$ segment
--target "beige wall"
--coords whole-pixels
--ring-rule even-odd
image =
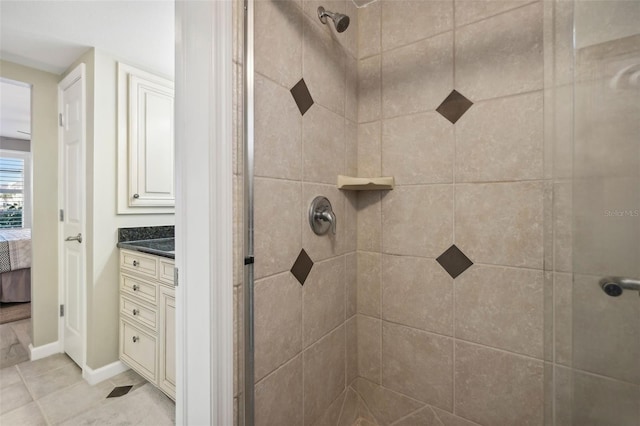
[[[24,82],[32,85],[32,139],[31,146],[33,166],[33,189],[32,256],[32,309],[33,327],[32,340],[35,347],[57,341],[58,285],[58,266],[57,247],[58,235],[57,206],[58,202],[57,171],[58,146],[57,141],[58,130],[57,125],[57,85],[59,76],[5,61],[0,61],[0,77]]]
[[[95,369],[116,361],[118,357],[118,314],[119,308],[118,289],[119,285],[118,268],[117,229],[123,227],[174,225],[174,215],[116,215],[117,144],[117,111],[116,106],[117,62],[115,58],[98,50],[91,49],[75,63],[84,62],[87,66],[87,214],[87,365]]]

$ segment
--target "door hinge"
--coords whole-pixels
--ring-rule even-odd
[[[65,305],[61,304],[59,309],[59,313],[60,317],[64,317],[64,306]]]
[[[177,267],[174,267],[174,287],[177,287],[179,282],[179,272]]]
[[[59,113],[59,126],[62,127],[63,127],[63,114],[61,113]]]
[[[64,211],[65,210],[61,209],[59,211],[59,218],[60,222],[63,222],[64,220]]]

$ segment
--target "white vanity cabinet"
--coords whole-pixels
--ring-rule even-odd
[[[130,214],[135,213],[172,213],[175,205],[174,180],[174,83],[170,80],[119,62],[118,70],[118,213]]]
[[[175,292],[173,280],[174,261],[167,258],[124,249],[120,249],[120,318],[119,355],[123,362],[159,388],[171,398],[175,400],[175,354],[176,350],[175,327]]]

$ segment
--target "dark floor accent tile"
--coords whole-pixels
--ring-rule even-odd
[[[474,103],[455,90],[453,90],[450,94],[440,105],[436,110],[438,112],[452,123],[455,124],[462,116]]]
[[[303,78],[291,89],[291,93],[302,115],[304,115],[314,102],[305,82]]]
[[[314,263],[308,255],[304,249],[302,249],[294,264],[291,269],[291,272],[300,283],[303,286],[312,268]]]
[[[107,397],[107,398],[120,397],[127,394],[133,387],[133,385],[130,385],[126,386],[121,386],[115,387],[112,391]]]
[[[450,274],[452,278],[456,278],[458,276],[471,266],[474,264],[456,245],[453,245],[435,260],[444,268],[446,272]]]

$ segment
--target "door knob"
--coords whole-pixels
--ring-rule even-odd
[[[65,241],[77,241],[78,243],[82,243],[82,236],[79,232],[77,236],[70,236],[65,239]]]

